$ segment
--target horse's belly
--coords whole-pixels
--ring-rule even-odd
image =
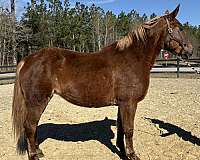
[[[108,93],[102,94],[98,94],[90,92],[79,92],[78,94],[71,92],[66,92],[59,95],[61,96],[68,101],[76,105],[82,106],[85,107],[101,107],[115,104],[114,99],[112,95]]]
[[[63,98],[72,103],[80,106],[91,107],[101,107],[115,104],[113,84],[108,82],[102,81],[101,82],[95,81],[97,82],[80,83],[74,82],[68,83],[64,90],[60,94]]]

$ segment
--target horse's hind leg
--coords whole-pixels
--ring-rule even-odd
[[[40,158],[44,157],[44,155],[42,151],[39,147],[38,136],[38,130],[37,132],[38,128],[39,127],[36,128],[35,139],[36,151],[38,155],[39,159]]]
[[[39,149],[39,145],[37,141],[37,126],[40,118],[44,110],[45,109],[48,102],[48,100],[45,100],[45,103],[39,104],[41,105],[29,106],[28,109],[27,118],[24,125],[26,137],[27,137],[28,149],[28,154],[29,160],[39,160],[39,158],[42,154],[41,150]],[[44,100],[43,101],[44,103]]]
[[[26,137],[27,137],[28,149],[28,156],[29,160],[39,160],[39,158],[36,151],[35,138],[35,134],[37,125],[38,124],[34,122],[36,121],[28,120],[27,120],[24,125]],[[32,118],[31,116],[30,118]]]

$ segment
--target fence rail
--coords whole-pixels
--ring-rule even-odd
[[[9,66],[0,66],[0,69],[7,69],[12,68],[16,68],[16,65],[11,65]]]
[[[16,65],[11,65],[9,66],[0,66],[0,81],[12,80],[16,79],[15,78]]]
[[[151,73],[176,73],[178,78],[180,73],[195,73],[194,69],[193,69],[190,67],[189,67],[178,59],[174,58],[170,58],[172,59],[165,60],[161,59],[157,59],[156,62],[153,67],[151,71]],[[15,79],[15,77],[16,65],[12,65],[8,66],[0,66],[0,81],[3,80],[10,80]],[[192,67],[200,70],[200,58],[192,58],[194,59],[190,59],[189,61]]]

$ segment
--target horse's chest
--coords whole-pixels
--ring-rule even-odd
[[[125,97],[125,98],[129,97],[139,101],[143,99],[145,96],[147,92],[149,84],[149,80],[148,76],[144,77],[144,76],[139,77],[132,75],[133,76],[128,76],[123,78],[116,83],[116,92],[118,97]]]

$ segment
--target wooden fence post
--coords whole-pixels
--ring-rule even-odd
[[[180,68],[180,60],[177,56],[177,78],[179,78]]]

